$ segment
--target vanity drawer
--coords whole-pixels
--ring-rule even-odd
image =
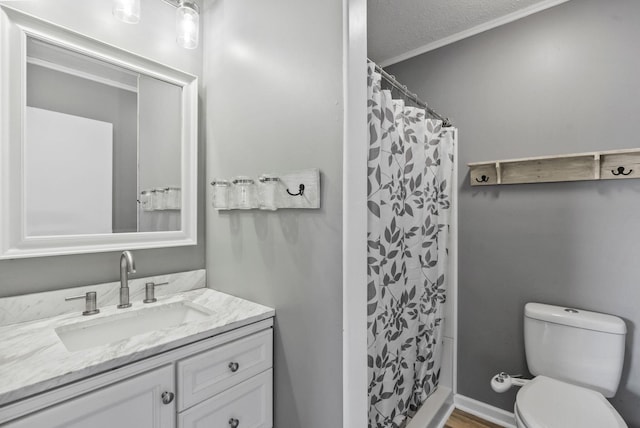
[[[207,428],[211,427],[220,428],[273,428],[273,412],[272,391],[273,387],[272,370],[270,369],[226,391],[179,414],[178,419],[178,428]]]
[[[179,361],[177,365],[178,405],[178,411],[182,411],[272,367],[273,361],[273,337],[272,328],[266,330],[221,346],[186,359]]]

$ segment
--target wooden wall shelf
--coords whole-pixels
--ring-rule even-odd
[[[517,159],[469,163],[470,173],[470,185],[475,186],[573,181],[640,178],[640,149],[631,149],[537,157]]]

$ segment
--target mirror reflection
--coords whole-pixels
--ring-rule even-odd
[[[34,38],[29,36],[27,46],[27,72],[24,150],[24,202],[26,236],[51,236],[166,231],[181,230],[181,177],[182,87]]]

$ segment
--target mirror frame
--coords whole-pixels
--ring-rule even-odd
[[[24,13],[5,5],[0,5],[0,16],[0,259],[7,259],[141,249],[197,245],[197,174],[198,78],[195,76]],[[26,108],[26,53],[28,36],[39,39],[125,68],[182,87],[181,183],[182,191],[181,218],[181,231],[137,232],[110,234],[67,235],[28,237],[25,230],[24,169],[23,149]]]

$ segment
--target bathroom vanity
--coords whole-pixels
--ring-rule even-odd
[[[163,290],[156,303],[142,304],[143,279],[131,282],[133,307],[119,310],[111,303],[116,293],[104,293],[100,314],[85,317],[78,311],[19,323],[0,326],[0,425],[12,428],[61,427],[136,427],[241,427],[266,428],[272,426],[273,309],[205,288],[188,289],[198,285],[181,283],[170,276],[153,280],[168,279],[174,290]],[[6,314],[15,312],[23,305],[43,307],[59,299],[67,290],[0,300],[0,309]],[[82,288],[102,290],[117,290],[117,283]],[[205,271],[196,271],[203,279]],[[29,304],[28,300],[41,302],[34,305]],[[153,322],[164,328],[154,329]],[[176,292],[175,286],[187,290]]]
[[[3,185],[0,190],[0,260],[106,252],[124,252],[120,259],[120,283],[110,283],[0,299],[0,426],[11,428],[150,428],[191,427],[272,428],[273,309],[206,288],[205,270],[143,278],[128,278],[136,271],[131,250],[192,246],[197,244],[198,122],[198,76],[30,14],[16,5],[0,4],[0,88],[7,89],[0,99],[0,154]],[[52,278],[52,285],[60,284],[60,278]]]

